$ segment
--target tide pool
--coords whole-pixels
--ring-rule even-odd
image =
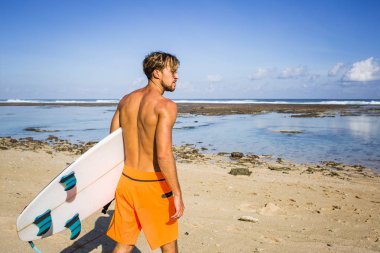
[[[175,145],[192,144],[198,148],[204,148],[204,152],[212,153],[237,151],[261,155],[266,154],[299,162],[316,162],[331,160],[348,164],[361,164],[380,170],[380,117],[368,116],[340,116],[320,118],[292,118],[289,114],[267,113],[268,114],[251,115],[205,116],[185,114],[179,114],[173,132],[173,141]],[[108,134],[110,122],[116,106],[95,106],[91,107],[77,106],[0,106],[0,136],[9,136],[16,138],[31,137],[42,140],[51,135],[74,142],[85,141],[97,141],[103,138]],[[25,128],[37,128],[44,132],[25,131]],[[285,131],[297,131],[300,133],[292,134]]]

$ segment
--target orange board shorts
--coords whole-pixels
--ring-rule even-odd
[[[167,184],[164,177],[161,172],[145,172],[125,166],[122,175],[119,180],[115,195],[115,209],[107,234],[112,239],[117,242],[134,246],[142,229],[149,244],[152,250],[170,242],[177,240],[178,236],[178,222],[169,218],[175,214],[175,210],[172,193],[170,188]]]

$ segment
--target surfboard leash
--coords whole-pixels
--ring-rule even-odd
[[[34,241],[28,241],[29,244],[34,251],[38,253],[42,253],[42,251],[36,247],[36,245],[32,242]]]
[[[106,214],[109,207],[114,199],[112,200],[107,204],[104,206],[101,212],[104,214]]]

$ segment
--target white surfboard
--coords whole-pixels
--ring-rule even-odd
[[[52,235],[61,231],[67,228],[71,229],[71,239],[75,239],[79,235],[81,228],[81,221],[100,209],[114,198],[116,187],[124,166],[124,155],[123,148],[122,129],[120,128],[98,143],[82,155],[73,163],[65,169],[42,190],[23,211],[17,219],[17,231],[20,239],[24,241],[31,241]]]

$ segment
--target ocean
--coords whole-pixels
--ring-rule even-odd
[[[222,103],[241,104],[331,104],[354,105],[380,105],[380,99],[172,99],[178,103],[217,103],[224,104]],[[0,99],[0,103],[5,103],[9,104],[22,103],[28,104],[32,103],[39,104],[48,104],[52,103],[61,104],[93,104],[95,103],[100,105],[103,104],[117,104],[119,100],[117,99]]]
[[[349,164],[361,164],[380,171],[380,117],[364,115],[358,116],[341,116],[317,118],[294,118],[284,113],[266,113],[255,115],[238,115],[210,116],[186,114],[179,114],[173,132],[173,141],[175,145],[191,144],[207,153],[228,152],[238,151],[251,154],[270,155],[298,162],[307,162],[318,163],[322,161],[334,161]],[[3,106],[0,106],[0,136],[10,136],[14,138],[32,137],[36,139],[44,140],[50,135],[76,142],[99,141],[108,134],[111,119],[116,108],[117,99],[97,99],[87,100],[68,99],[64,100],[50,99],[48,100],[2,100]],[[373,106],[380,105],[380,100],[284,100],[266,99],[265,103],[337,104],[355,104]],[[240,103],[255,103],[262,100],[251,99],[247,100],[220,99],[218,100],[175,100],[179,103],[183,102]],[[89,104],[98,103],[100,106],[65,106],[65,104]],[[31,106],[13,106],[12,103],[36,103]]]

